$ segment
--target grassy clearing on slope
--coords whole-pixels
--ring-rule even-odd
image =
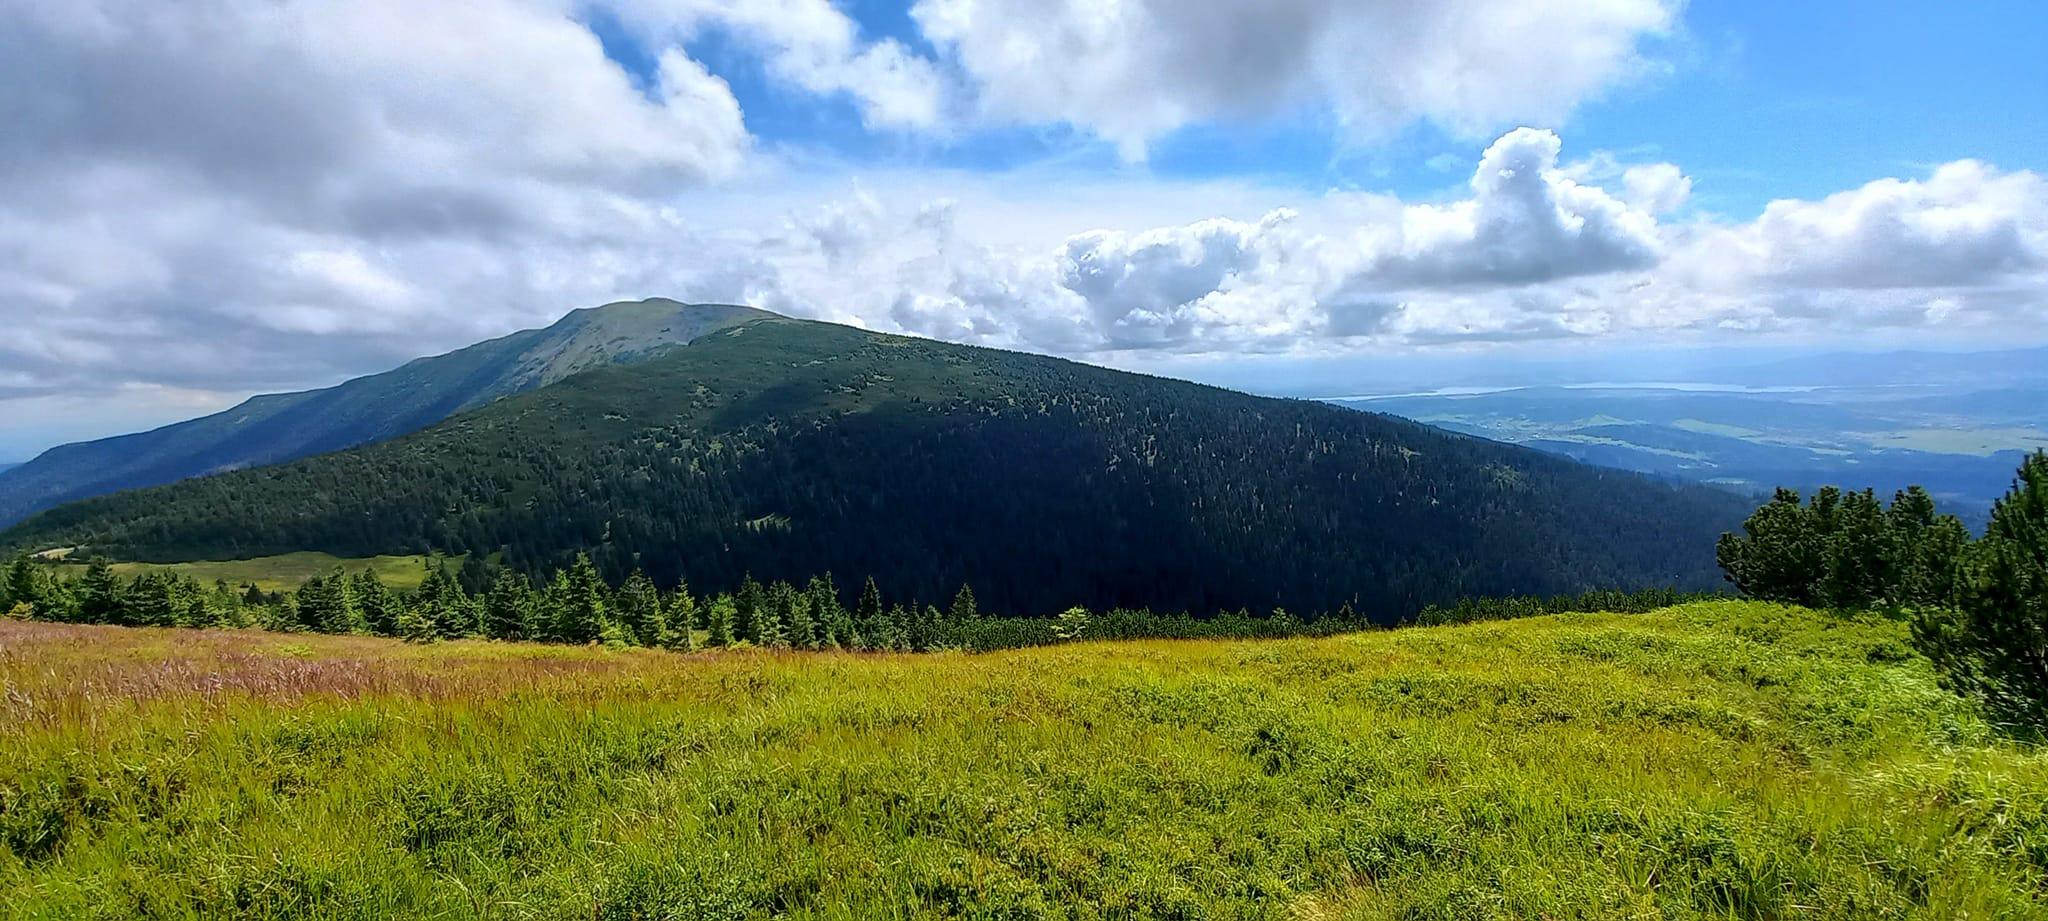
[[[1717,601],[1641,615],[1574,615],[1308,640],[1091,643],[981,655],[878,656],[757,652],[686,655],[462,642],[422,648],[364,639],[0,623],[0,914],[8,917],[891,918],[2037,918],[2048,909],[2048,756],[1998,745],[1962,702],[1939,691],[1897,624]]]
[[[294,589],[311,577],[325,575],[339,568],[352,572],[367,568],[374,571],[388,588],[408,591],[416,589],[423,580],[429,566],[445,564],[453,571],[463,560],[463,556],[387,555],[359,558],[347,558],[319,552],[296,552],[277,555],[239,560],[162,563],[118,562],[110,565],[116,574],[131,578],[145,572],[164,572],[191,576],[206,585],[220,579],[232,585],[254,584],[265,591],[280,591]]]

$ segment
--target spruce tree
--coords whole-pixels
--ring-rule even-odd
[[[387,588],[372,570],[366,568],[350,576],[350,590],[364,626],[368,632],[382,636],[397,636],[399,631],[397,622],[401,606],[400,600]]]
[[[721,593],[707,604],[707,637],[705,645],[709,648],[721,648],[731,646],[734,641],[735,604],[731,596]]]
[[[440,625],[435,613],[417,602],[405,606],[398,619],[398,635],[406,641],[424,643],[433,642],[439,637]]]
[[[431,569],[415,593],[410,607],[421,610],[433,620],[436,637],[449,638],[467,635],[475,630],[472,611],[460,586],[443,566]]]
[[[817,625],[819,648],[840,648],[851,644],[851,632],[844,609],[840,602],[830,573],[812,578],[806,589],[806,596],[810,613]]]
[[[950,619],[955,624],[963,624],[976,618],[979,614],[975,597],[970,585],[963,583],[960,589],[953,600],[950,611]]]
[[[316,576],[306,581],[297,592],[299,616],[304,627],[314,631],[335,634],[361,632],[362,622],[351,597],[350,580],[337,571],[327,576]]]
[[[0,599],[9,610],[21,605],[28,605],[32,610],[39,599],[35,582],[35,565],[26,554],[20,554],[11,563],[4,579],[0,579]]]
[[[177,584],[169,575],[160,573],[143,573],[130,585],[128,595],[128,621],[134,624],[148,626],[172,626],[177,618],[180,606],[176,593]]]
[[[578,644],[590,643],[600,639],[605,623],[609,618],[605,602],[605,585],[587,554],[578,553],[568,575],[568,592],[563,604],[561,633],[563,641]]]
[[[777,582],[773,594],[776,600],[776,606],[783,619],[789,645],[794,648],[810,650],[819,648],[819,639],[816,622],[811,615],[809,598],[806,593],[800,591],[790,584]]]
[[[557,569],[544,588],[535,593],[535,622],[539,627],[539,634],[535,638],[551,642],[563,642],[565,638],[564,630],[568,623],[570,606],[569,601],[573,593],[567,571]]]
[[[697,606],[685,582],[666,598],[664,604],[666,629],[661,641],[664,648],[680,652],[689,652],[695,649],[695,624],[697,620]]]
[[[851,644],[854,648],[866,650],[886,648],[883,621],[886,616],[877,584],[871,576],[865,582],[853,616],[853,640]]]
[[[486,636],[496,639],[512,641],[529,639],[528,632],[533,621],[533,592],[525,575],[510,569],[500,569],[484,600],[483,631]]]
[[[221,626],[218,612],[210,605],[207,595],[197,592],[192,592],[183,599],[180,615],[177,622],[179,626],[195,628],[208,628]]]
[[[663,632],[663,614],[657,589],[641,569],[635,568],[621,586],[616,597],[616,618],[621,628],[621,634],[627,643],[645,646],[658,646]]]
[[[94,558],[89,564],[77,587],[79,617],[83,622],[101,624],[127,624],[135,622],[127,609],[125,596],[126,590],[105,559]]]
[[[766,586],[756,586],[760,598],[751,626],[751,633],[745,636],[746,640],[755,646],[767,648],[787,645],[782,600],[776,592]]]
[[[734,605],[734,628],[736,637],[752,642],[759,636],[759,627],[756,622],[766,603],[765,593],[762,586],[749,574],[744,576],[741,584],[733,599]]]

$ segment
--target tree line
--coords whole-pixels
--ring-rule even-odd
[[[852,605],[846,605],[830,573],[798,583],[743,578],[736,591],[697,595],[685,583],[664,590],[638,568],[615,586],[604,579],[589,557],[579,554],[571,565],[535,582],[521,572],[468,560],[455,573],[436,565],[413,591],[393,590],[369,569],[312,577],[292,591],[272,592],[153,570],[124,579],[105,560],[93,560],[76,579],[59,576],[56,568],[20,556],[0,580],[0,612],[19,619],[130,626],[236,628],[394,637],[417,642],[469,638],[688,650],[742,646],[811,650],[910,651],[1011,648],[1080,639],[1263,637],[1328,634],[1367,628],[1369,622],[1347,604],[1334,613],[1302,618],[1279,608],[1258,616],[1245,609],[1204,618],[1127,608],[1095,613],[1075,606],[1056,617],[1001,617],[982,611],[970,586],[962,585],[945,607],[906,601],[887,603],[873,578],[865,580]]]
[[[1938,513],[1932,498],[1918,486],[1898,493],[1886,507],[1869,490],[1850,492],[1824,487],[1803,503],[1798,493],[1782,489],[1744,522],[1742,533],[1722,536],[1716,556],[1727,579],[1749,597],[1820,608],[1887,611],[1910,620],[1915,644],[1935,664],[1945,686],[1983,701],[1994,721],[2029,734],[2048,733],[2048,452],[2037,452],[2023,461],[2010,491],[1995,504],[1984,536],[1975,539],[1956,517]]]

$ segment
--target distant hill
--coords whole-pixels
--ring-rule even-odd
[[[1383,619],[1466,594],[1556,593],[1595,586],[1716,585],[1713,538],[1742,519],[1749,503],[1721,491],[1676,485],[1318,402],[1271,399],[1044,357],[874,333],[822,323],[768,317],[730,326],[638,363],[601,367],[448,419],[409,436],[322,456],[74,503],[33,517],[0,538],[14,549],[74,545],[126,560],[226,559],[306,549],[348,556],[435,551],[492,555],[513,567],[539,572],[587,549],[613,577],[638,564],[666,584],[686,575],[699,592],[732,587],[745,574],[795,580],[829,569],[845,587],[872,574],[890,597],[942,602],[966,581],[993,610],[1045,613],[1073,603],[1211,611],[1221,608],[1328,610],[1348,601]]]
[[[1782,486],[1809,492],[1820,485],[1875,489],[1882,497],[1913,484],[1923,486],[1973,527],[1981,527],[1993,501],[2009,488],[2013,472],[2028,452],[2048,446],[2048,385],[2021,383],[1986,389],[1971,381],[1945,384],[1906,372],[1897,379],[1864,386],[1795,386],[1768,389],[1688,390],[1683,384],[1589,387],[1526,387],[1495,392],[1422,394],[1336,401],[1343,405],[1401,416],[1456,431],[1537,448],[1587,462],[1672,478],[1709,482],[1754,495]],[[1984,355],[1986,367],[2001,367],[2009,352]]]
[[[369,443],[412,432],[459,412],[607,363],[636,359],[734,323],[768,315],[753,308],[717,305],[686,305],[661,298],[574,311],[548,328],[522,331],[321,390],[256,396],[229,410],[146,432],[57,447],[14,469],[0,468],[0,526],[68,501],[210,473],[280,462]]]

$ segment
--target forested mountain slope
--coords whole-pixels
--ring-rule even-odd
[[[229,410],[146,432],[56,447],[18,468],[0,470],[0,526],[67,501],[219,471],[270,464],[387,439],[418,430],[456,413],[603,364],[639,358],[729,324],[768,315],[752,308],[716,305],[686,305],[661,298],[575,311],[545,329],[526,330],[320,390],[256,396]]]
[[[1382,416],[1312,402],[1271,399],[1047,358],[772,317],[733,326],[641,363],[605,367],[462,414],[407,437],[324,456],[80,502],[46,512],[0,537],[11,548],[71,546],[128,559],[220,558],[308,549],[351,555],[437,550],[492,554],[523,570],[559,566],[581,548],[614,576],[637,564],[665,584],[686,575],[700,591],[732,586],[745,574],[796,581],[828,569],[845,581],[872,574],[891,598],[945,599],[966,580],[989,607],[1027,614],[1077,603],[1205,612],[1223,608],[1330,610],[1348,601],[1381,618],[1466,594],[1553,593],[1601,585],[1716,585],[1713,539],[1743,518],[1747,502],[1709,488],[1677,487]]]

